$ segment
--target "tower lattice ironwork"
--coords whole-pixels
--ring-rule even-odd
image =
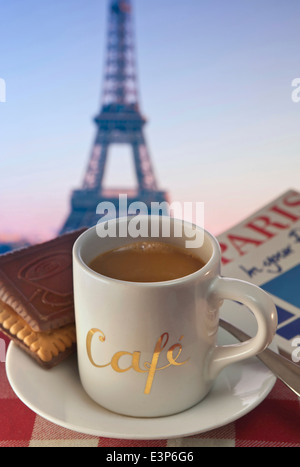
[[[143,131],[146,121],[141,113],[139,104],[132,16],[132,6],[130,0],[109,0],[109,19],[107,37],[107,53],[105,70],[101,111],[98,116],[94,119],[97,126],[96,136],[81,189],[73,190],[71,198],[71,209],[63,227],[61,233],[84,226],[91,226],[96,224],[100,218],[96,211],[97,205],[102,201],[108,201],[113,202],[117,209],[117,215],[127,214],[118,212],[119,194],[126,194],[128,203],[136,201],[143,201],[149,209],[151,202],[156,201],[160,203],[167,200],[167,193],[158,189],[156,180]],[[104,189],[103,182],[109,149],[112,144],[119,144],[128,145],[132,148],[137,184],[137,188],[130,190],[120,188],[112,189]]]

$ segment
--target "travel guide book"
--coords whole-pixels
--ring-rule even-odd
[[[270,294],[276,306],[278,314],[278,327],[275,339],[281,353],[298,363],[300,354],[297,348],[300,344],[300,193],[294,190],[289,190],[240,223],[218,236],[222,252],[222,274],[254,283]]]

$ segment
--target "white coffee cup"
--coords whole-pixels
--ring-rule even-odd
[[[165,416],[180,412],[197,404],[206,396],[219,372],[229,364],[246,359],[261,352],[271,343],[277,328],[277,315],[275,306],[268,295],[258,287],[246,282],[220,276],[221,253],[217,240],[208,232],[191,224],[185,224],[182,237],[175,236],[173,228],[184,224],[181,220],[156,216],[160,226],[159,236],[152,239],[184,247],[196,229],[203,237],[203,245],[194,249],[193,253],[207,262],[204,267],[190,275],[170,281],[146,283],[127,282],[106,277],[91,270],[88,265],[99,254],[139,240],[124,236],[124,232],[130,221],[129,217],[108,221],[122,228],[122,236],[99,236],[99,228],[105,234],[105,223],[99,224],[83,233],[74,244],[73,255],[74,293],[79,372],[82,385],[91,398],[103,407],[121,414],[138,417],[150,417]],[[226,346],[217,346],[219,308],[225,298],[235,300],[247,306],[256,317],[258,328],[256,336],[243,343]],[[164,238],[161,227],[167,222],[171,222],[170,236]],[[150,217],[145,216],[149,225],[149,238],[151,238]]]

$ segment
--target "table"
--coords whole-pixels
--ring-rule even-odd
[[[300,399],[278,380],[266,399],[255,409],[240,419],[227,425],[211,431],[190,437],[174,439],[150,440],[129,440],[102,438],[79,433],[58,426],[37,415],[22,403],[13,392],[6,377],[5,362],[0,362],[0,447],[104,447],[119,448],[123,447],[182,448],[209,447],[300,447]],[[8,346],[8,340],[0,332],[0,336]]]

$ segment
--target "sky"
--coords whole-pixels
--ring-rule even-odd
[[[133,0],[136,48],[141,110],[148,119],[145,134],[160,188],[167,190],[171,201],[190,202],[205,202],[205,227],[216,235],[244,218],[290,188],[300,190],[300,103],[292,100],[292,80],[300,78],[299,29],[300,1],[295,0]],[[0,0],[0,78],[6,82],[6,102],[0,102],[0,238],[22,237],[34,241],[52,238],[60,229],[69,211],[71,190],[80,188],[96,132],[93,118],[100,111],[105,55],[108,9],[108,0]],[[135,182],[131,154],[127,148],[112,147],[105,182],[107,186],[129,185]]]

